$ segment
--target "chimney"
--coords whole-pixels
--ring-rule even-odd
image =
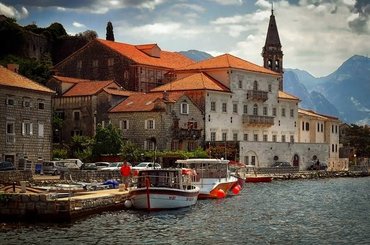
[[[169,99],[169,95],[167,91],[163,91],[163,100],[168,101]]]
[[[16,73],[18,73],[19,69],[19,65],[17,64],[7,64],[7,69],[12,71]]]

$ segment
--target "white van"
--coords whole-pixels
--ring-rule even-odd
[[[76,169],[80,169],[83,163],[80,159],[63,159],[62,161],[66,163],[70,163],[68,164],[68,168],[73,169],[78,168]]]

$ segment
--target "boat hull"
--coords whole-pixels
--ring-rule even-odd
[[[246,178],[245,182],[250,183],[266,182],[270,182],[272,181],[272,177],[264,176],[260,176],[256,177],[255,176],[251,177],[246,177]]]
[[[200,182],[194,182],[193,184],[198,187],[200,188],[199,196],[198,199],[208,199],[219,198],[218,194],[219,190],[223,190],[224,193],[229,194],[233,186],[237,183],[237,179],[233,177],[229,177],[231,178],[211,179],[213,178],[200,180]]]
[[[168,209],[174,209],[192,206],[195,205],[198,198],[199,192],[199,188],[195,187],[194,189],[190,190],[184,190],[167,188],[153,187],[147,188],[141,188],[135,189],[130,191],[131,200],[132,204],[135,209],[157,210]]]

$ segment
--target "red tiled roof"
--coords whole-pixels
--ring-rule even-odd
[[[182,68],[176,70],[181,71],[196,70],[200,70],[204,71],[204,70],[232,68],[255,72],[260,73],[270,74],[273,75],[280,76],[280,74],[275,72],[242,59],[229,54],[224,54],[219,56],[205,60],[201,61],[197,63],[182,67]]]
[[[163,97],[163,93],[159,92],[160,93],[140,93],[134,94],[130,96],[119,104],[109,111],[115,113],[120,112],[139,112],[152,111],[154,108],[154,104],[155,100],[164,98]],[[180,92],[171,92],[169,93],[168,94],[168,100],[162,102],[169,103],[173,103],[177,101],[180,97],[184,96],[184,93]]]
[[[58,76],[54,75],[53,77],[58,80],[62,82],[68,83],[72,83],[87,82],[94,82],[94,80],[85,79],[70,77]]]
[[[136,92],[126,90],[118,89],[107,87],[103,89],[103,90],[109,94],[113,95],[122,96],[128,96],[138,93]]]
[[[295,100],[299,100],[299,101],[301,100],[297,97],[288,93],[279,90],[278,93],[278,98],[281,99]]]
[[[176,52],[160,51],[160,57],[155,57],[151,56],[140,50],[140,49],[144,50],[149,49],[155,46],[156,44],[141,45],[137,45],[137,46],[124,43],[115,42],[99,39],[94,39],[98,42],[108,47],[122,55],[130,59],[139,64],[151,66],[173,69],[189,65],[194,63],[192,60],[181,54]]]
[[[87,96],[94,95],[101,91],[105,88],[112,84],[116,86],[118,86],[115,82],[111,81],[90,81],[86,82],[81,82],[77,83],[71,88],[62,95],[66,97],[79,96]]]
[[[315,117],[322,120],[338,120],[338,118],[336,117],[331,116],[327,115],[320,114],[315,112],[316,111],[305,109],[299,108],[298,111],[299,114],[302,114],[308,116]]]
[[[0,85],[4,86],[20,88],[26,89],[43,92],[50,93],[54,93],[56,92],[42,85],[27,78],[4,67],[0,65]]]
[[[225,86],[221,83],[215,79],[204,73],[200,72],[201,73],[196,73],[186,77],[166,84],[155,88],[151,90],[152,92],[157,91],[179,91],[200,90],[212,90],[217,91],[230,92],[230,90]]]

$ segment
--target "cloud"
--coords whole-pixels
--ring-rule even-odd
[[[370,2],[367,0],[357,0],[352,10],[353,13],[358,14],[351,17],[357,16],[354,18],[350,18],[348,22],[349,27],[356,33],[360,34],[369,33],[370,31],[370,20],[369,22],[370,14]]]
[[[166,0],[110,0],[106,1],[96,0],[82,0],[74,1],[56,0],[52,1],[36,0],[31,1],[27,0],[2,0],[2,2],[13,6],[18,5],[22,5],[31,7],[46,8],[54,8],[60,11],[68,11],[87,12],[95,14],[106,14],[112,9],[116,10],[126,8],[133,8],[153,10],[158,6],[166,2]]]
[[[221,5],[242,5],[243,3],[243,1],[241,0],[208,0],[214,2]]]
[[[86,28],[86,26],[85,25],[75,21],[74,20],[73,25],[74,27],[81,28]]]
[[[21,19],[26,17],[30,14],[29,13],[26,7],[22,6],[18,11],[15,7],[11,6],[8,6],[0,2],[0,14],[2,14],[8,17],[17,19]]]

